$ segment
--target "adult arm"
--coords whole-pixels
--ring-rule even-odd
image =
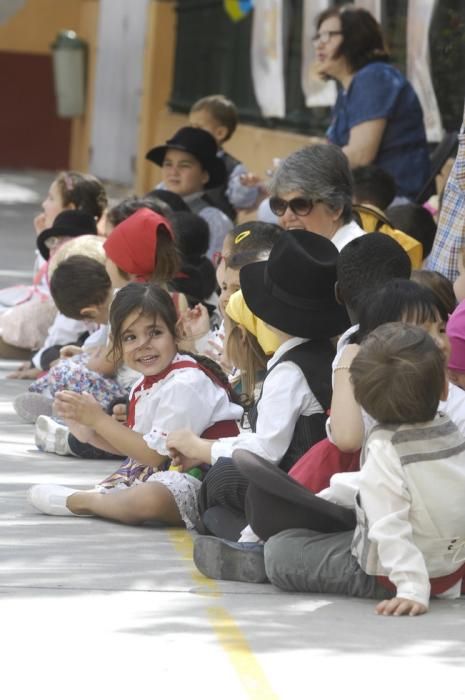
[[[387,122],[387,119],[372,119],[353,126],[350,130],[348,143],[342,149],[347,157],[351,168],[368,165],[374,162],[376,158]]]

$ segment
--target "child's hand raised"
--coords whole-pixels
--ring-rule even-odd
[[[427,613],[427,607],[424,605],[415,601],[406,598],[396,597],[380,602],[375,609],[376,613],[380,615],[391,616],[400,616],[404,615],[415,616]]]
[[[210,329],[210,322],[207,308],[201,304],[197,304],[194,308],[185,310],[181,315],[177,325],[181,338],[192,339],[199,338],[207,334]]]
[[[79,394],[75,392],[64,390],[56,393],[53,408],[56,414],[63,419],[75,421],[82,425],[94,428],[98,418],[102,415],[106,415],[102,407],[95,399],[95,398],[86,392]]]

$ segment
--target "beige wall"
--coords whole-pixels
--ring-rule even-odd
[[[25,6],[14,15],[4,24],[0,25],[0,51],[6,51],[44,54],[49,53],[51,44],[60,29],[72,29],[77,31],[79,19],[81,0],[28,0]]]

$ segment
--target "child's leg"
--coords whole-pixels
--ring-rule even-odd
[[[367,575],[360,567],[350,550],[353,535],[352,531],[333,534],[324,534],[309,530],[293,529],[275,535],[265,545],[265,568],[270,582],[282,589],[291,591],[329,593],[357,597],[382,599],[390,596],[377,583],[376,577]]]
[[[93,515],[127,524],[136,525],[149,520],[159,520],[171,525],[182,525],[183,522],[174,498],[169,490],[161,484],[156,482],[149,482],[132,487],[103,493],[93,491],[79,491],[68,497],[66,505],[73,513],[80,515]]]

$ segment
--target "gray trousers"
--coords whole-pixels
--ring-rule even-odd
[[[266,572],[270,582],[279,588],[289,591],[326,593],[355,597],[381,599],[391,598],[393,594],[384,589],[377,581],[376,577],[365,573],[351,553],[352,531],[330,534],[326,534],[304,529],[291,529],[280,533],[270,538],[265,544],[264,551]]]

